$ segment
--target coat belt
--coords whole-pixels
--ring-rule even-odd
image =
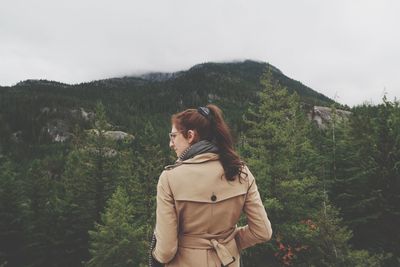
[[[214,249],[223,266],[227,266],[235,261],[235,259],[229,251],[224,245],[228,243],[233,240],[237,232],[236,227],[231,233],[225,234],[208,239],[203,237],[196,236],[182,235],[179,236],[179,246],[182,247],[196,249]]]

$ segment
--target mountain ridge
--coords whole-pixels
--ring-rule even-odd
[[[171,73],[148,73],[144,76],[129,76],[99,80],[71,85],[54,81],[42,80],[27,80],[10,87],[0,87],[0,139],[5,140],[0,144],[11,149],[16,145],[20,147],[21,151],[30,151],[30,147],[52,142],[56,138],[62,138],[72,134],[75,128],[90,129],[93,121],[85,119],[86,114],[94,114],[98,102],[103,103],[108,118],[113,125],[112,129],[134,134],[143,130],[149,121],[158,132],[165,132],[170,126],[170,116],[179,111],[212,103],[220,107],[224,112],[225,119],[235,135],[239,135],[246,127],[243,121],[243,116],[250,107],[258,104],[260,100],[259,96],[263,86],[260,81],[264,72],[271,71],[271,78],[287,88],[290,93],[298,92],[305,113],[309,112],[316,106],[330,107],[335,102],[322,94],[285,75],[277,68],[265,62],[257,62],[248,60],[242,62],[220,63],[211,62],[198,64],[187,70]],[[164,136],[159,136],[160,142],[165,142]]]
[[[52,87],[78,87],[94,85],[104,87],[116,88],[120,86],[142,86],[148,83],[170,82],[185,76],[195,75],[204,72],[217,72],[229,75],[235,75],[240,76],[247,73],[244,77],[249,79],[255,83],[260,79],[262,72],[268,69],[272,72],[275,78],[284,86],[288,88],[289,92],[297,91],[301,95],[307,95],[315,98],[319,98],[328,104],[335,103],[332,99],[305,85],[301,82],[287,76],[278,68],[269,63],[260,61],[251,60],[247,59],[242,61],[222,62],[207,62],[194,65],[188,69],[174,72],[154,72],[150,71],[142,74],[132,75],[127,75],[120,77],[114,77],[72,84],[43,79],[29,79],[19,82],[12,86],[0,86],[1,89],[10,88],[16,88],[33,86]],[[209,73],[205,78],[210,77]],[[293,90],[294,87],[298,89]]]

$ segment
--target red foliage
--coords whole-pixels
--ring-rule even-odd
[[[303,250],[309,249],[308,248],[308,246],[299,244],[293,247],[292,246],[288,244],[286,245],[282,242],[281,241],[280,237],[277,237],[276,241],[279,251],[274,254],[274,256],[278,258],[282,263],[285,266],[291,266],[293,262],[293,260],[296,254],[298,254]]]

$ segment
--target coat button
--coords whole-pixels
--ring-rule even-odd
[[[217,199],[217,198],[214,194],[211,196],[211,199],[214,203]]]

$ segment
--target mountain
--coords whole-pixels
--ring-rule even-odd
[[[85,113],[93,113],[97,101],[101,101],[105,106],[109,120],[113,125],[113,129],[134,134],[149,121],[157,128],[164,130],[169,127],[169,118],[171,114],[189,107],[195,107],[211,103],[219,105],[225,113],[227,120],[232,126],[234,132],[240,132],[242,128],[241,122],[243,114],[251,104],[257,104],[258,94],[262,88],[260,78],[266,71],[270,70],[273,78],[277,80],[291,92],[297,92],[307,109],[311,110],[312,106],[330,106],[334,101],[301,83],[286,76],[277,68],[267,63],[247,60],[242,62],[218,63],[210,63],[198,64],[187,70],[171,73],[148,73],[143,75],[106,79],[72,85],[46,80],[27,80],[10,87],[0,87],[0,144],[4,148],[12,146],[13,142],[28,146],[54,141],[55,135],[60,140],[66,140],[73,127],[77,126],[88,129],[92,122],[79,115]]]

